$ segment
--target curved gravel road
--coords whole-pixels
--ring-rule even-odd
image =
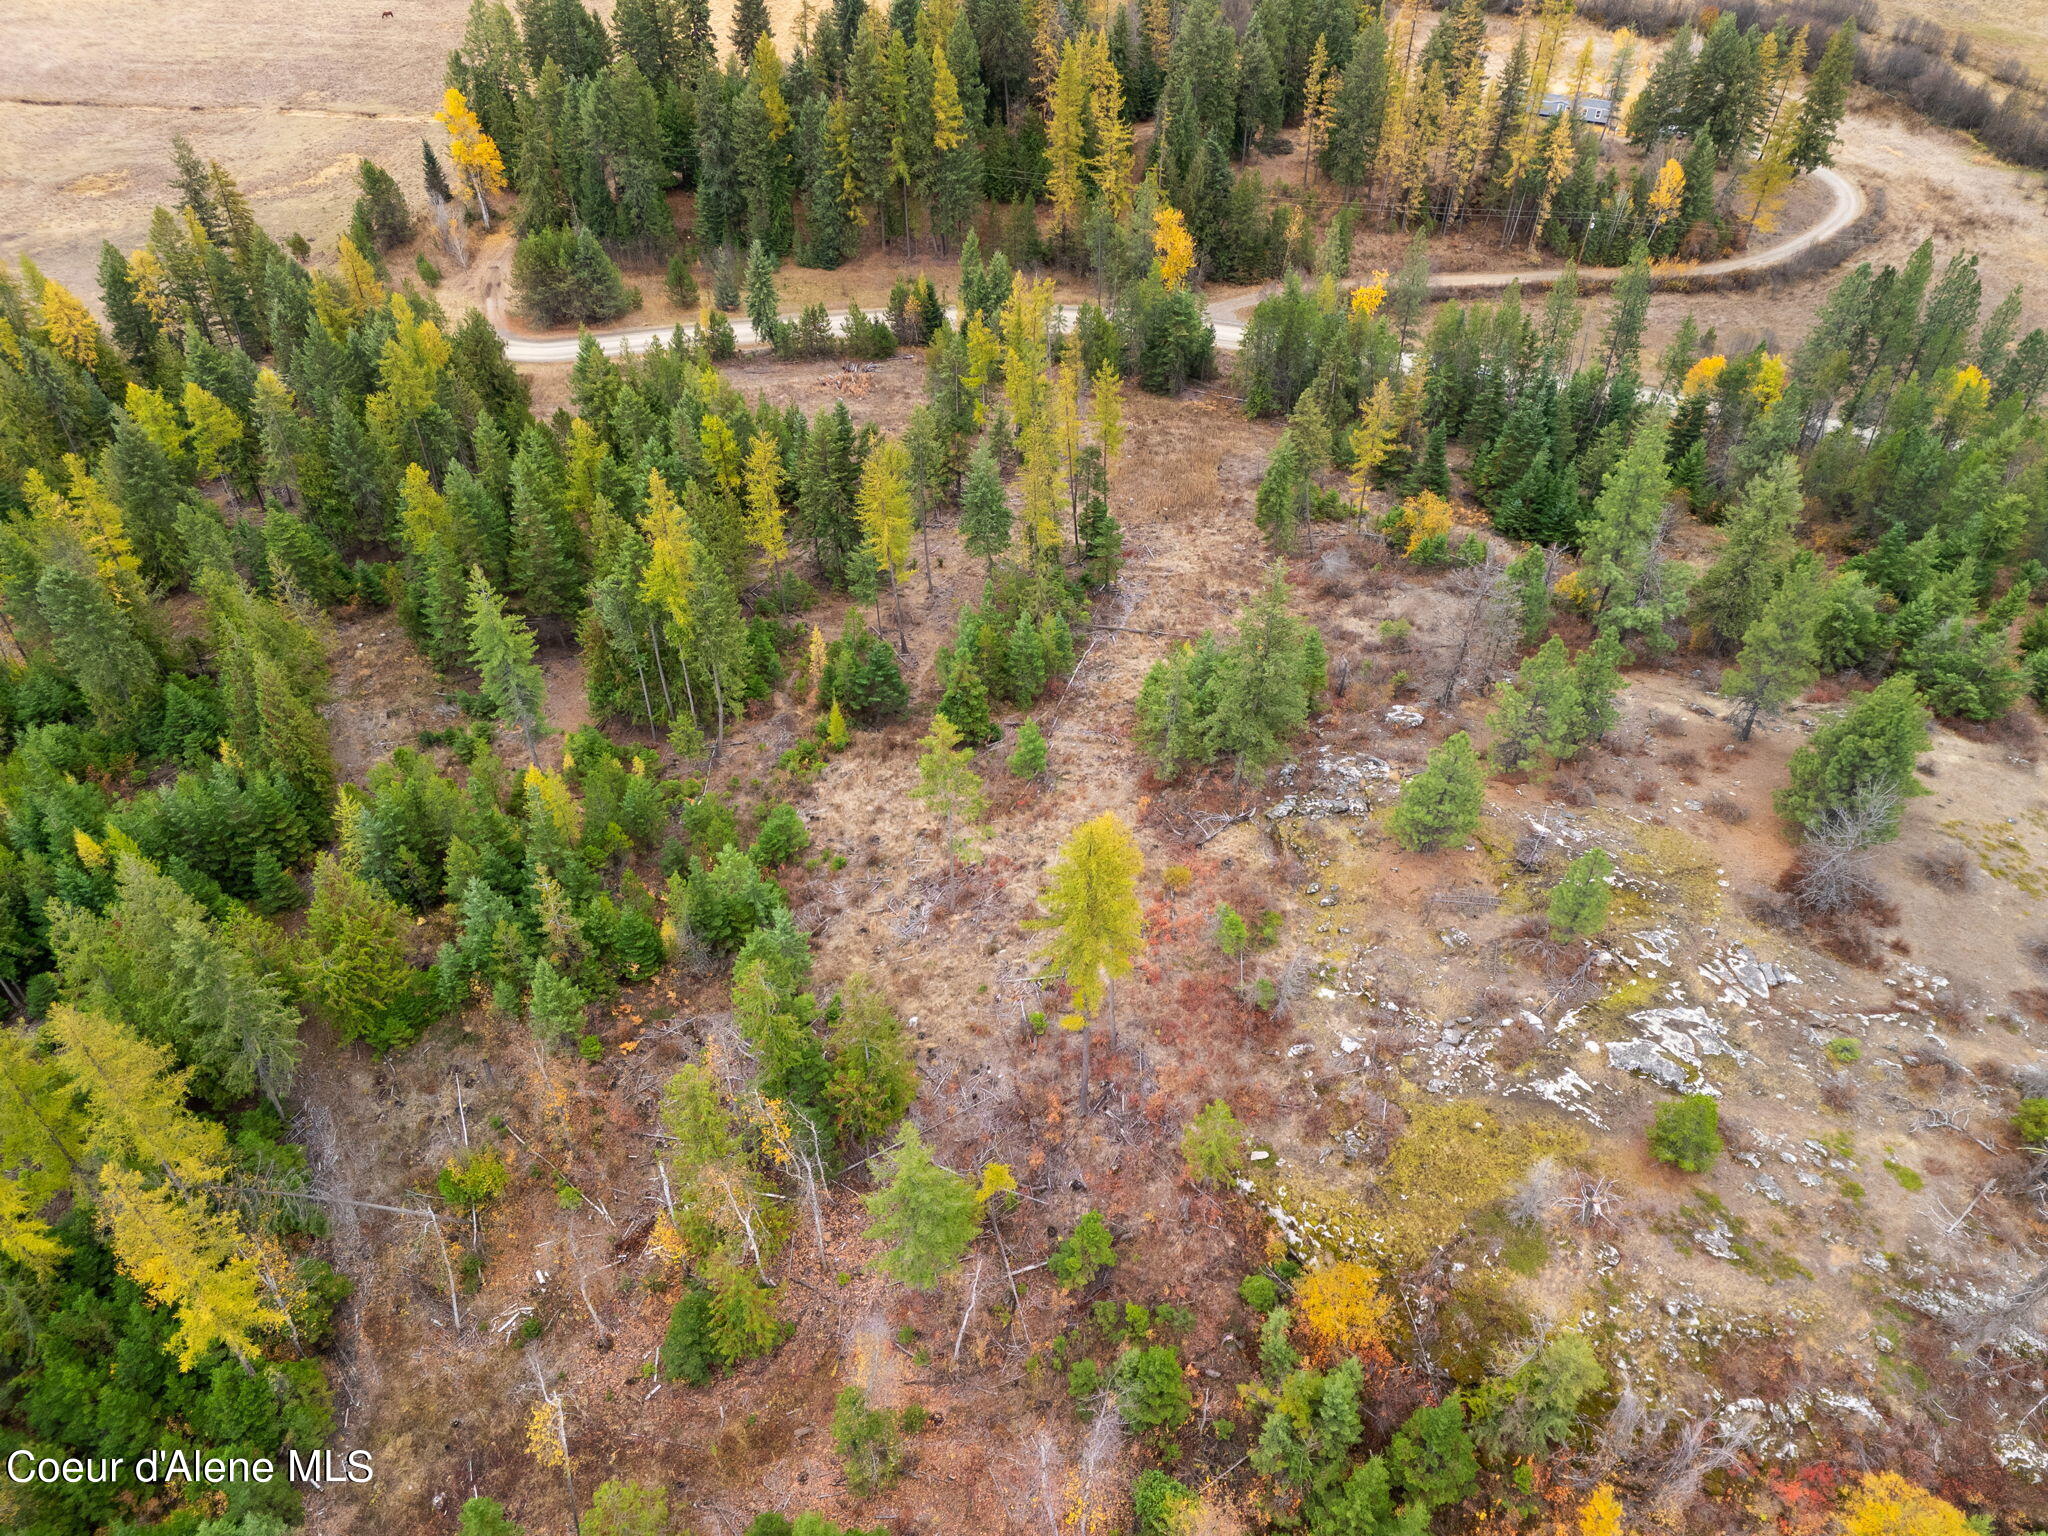
[[[1862,216],[1867,205],[1862,189],[1832,168],[1819,168],[1812,176],[1833,195],[1830,209],[1818,222],[1771,245],[1686,268],[1685,277],[1694,279],[1765,270],[1792,260],[1842,232]],[[504,343],[509,362],[530,364],[572,362],[579,348],[580,334],[537,335],[516,329],[507,322],[502,291],[494,280],[485,293],[485,311]],[[1431,277],[1431,292],[1440,297],[1470,290],[1490,290],[1517,280],[1527,287],[1544,287],[1562,275],[1562,267],[1500,272],[1445,273]],[[1258,301],[1280,285],[1274,284],[1210,306],[1218,349],[1235,351],[1241,343],[1247,318]],[[674,331],[673,325],[605,330],[593,333],[604,351],[615,357],[639,350],[657,339],[666,340]],[[736,316],[731,323],[740,346],[761,344],[750,322]],[[1581,280],[1612,278],[1618,269],[1581,268]],[[835,325],[844,319],[844,311],[830,313]]]

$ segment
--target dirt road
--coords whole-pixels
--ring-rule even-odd
[[[1764,270],[1788,262],[1841,233],[1863,215],[1867,202],[1860,187],[1832,168],[1816,170],[1813,178],[1833,196],[1827,211],[1818,221],[1771,244],[1724,259],[1686,267],[1688,282]],[[574,361],[581,335],[538,335],[514,327],[508,315],[501,273],[486,279],[482,308],[505,342],[507,358],[514,363],[539,364]],[[1438,275],[1431,280],[1432,296],[1445,297],[1500,288],[1516,280],[1526,289],[1544,287],[1562,276],[1562,267],[1510,272],[1470,272]],[[1248,316],[1259,300],[1277,288],[1276,284],[1238,294],[1211,307],[1217,347],[1234,351],[1241,345]],[[672,335],[672,327],[642,326],[593,332],[604,351],[616,357]],[[750,321],[736,317],[731,323],[741,346],[762,345]],[[1589,285],[1614,278],[1616,269],[1581,268],[1580,280]],[[844,319],[844,311],[831,312],[835,325]]]

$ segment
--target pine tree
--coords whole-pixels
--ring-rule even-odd
[[[1484,798],[1478,760],[1467,733],[1460,731],[1430,752],[1424,769],[1403,784],[1398,800],[1386,818],[1388,831],[1400,845],[1412,851],[1434,851],[1471,836],[1479,827]]]
[[[1571,862],[1563,878],[1552,890],[1548,900],[1547,915],[1552,941],[1562,943],[1574,939],[1595,937],[1605,927],[1612,893],[1609,882],[1613,869],[1612,861],[1602,849],[1594,848]]]
[[[322,853],[315,864],[312,899],[305,925],[307,956],[302,975],[306,994],[344,1041],[363,1038],[380,1050],[405,1043],[410,1022],[399,1007],[415,993],[419,975],[410,961],[406,936],[413,924],[408,916],[380,890],[328,853]]]
[[[1114,981],[1130,972],[1142,945],[1142,918],[1136,888],[1143,859],[1128,829],[1113,812],[1078,826],[1052,867],[1041,903],[1048,915],[1032,924],[1051,933],[1043,956],[1051,970],[1066,982],[1076,1010],[1062,1026],[1082,1035],[1081,1104],[1085,1115],[1088,1104],[1090,1014],[1105,1010],[1115,1031]]]
[[[1542,549],[1531,546],[1509,563],[1504,572],[1514,595],[1521,643],[1533,644],[1543,636],[1549,625],[1551,604],[1547,562]]]
[[[882,1158],[877,1190],[863,1201],[874,1221],[864,1236],[889,1246],[876,1262],[887,1275],[917,1289],[928,1289],[957,1264],[978,1231],[980,1216],[970,1181],[935,1164],[916,1126],[906,1121],[899,1144]]]
[[[1573,750],[1602,739],[1619,719],[1614,699],[1621,686],[1620,669],[1627,653],[1613,636],[1602,635],[1580,653],[1574,665],[1573,680],[1576,696],[1576,713],[1566,739]]]
[[[1822,580],[1817,561],[1809,556],[1795,560],[1744,635],[1742,650],[1720,683],[1724,695],[1740,702],[1739,739],[1748,740],[1759,713],[1780,708],[1811,685],[1818,676],[1818,623],[1823,610]]]
[[[988,805],[981,779],[972,768],[972,751],[961,745],[963,735],[945,712],[934,715],[930,731],[920,744],[922,752],[918,762],[918,785],[911,793],[938,819],[941,846],[955,869],[971,858]]]
[[[504,603],[478,568],[472,572],[468,597],[469,657],[478,670],[481,690],[498,717],[518,729],[533,765],[538,768],[537,747],[543,728],[547,684],[541,668],[534,662],[535,642],[530,625],[505,611]]]
[[[529,1024],[535,1035],[545,1042],[581,1035],[587,1024],[587,998],[575,983],[558,971],[544,956],[535,960],[531,974],[527,1007]]]
[[[1015,746],[1008,760],[1007,767],[1012,776],[1022,779],[1036,779],[1047,771],[1048,762],[1047,743],[1036,722],[1027,719],[1018,726]]]
[[[970,459],[960,503],[960,530],[964,548],[970,556],[983,558],[992,576],[994,557],[1009,548],[1011,537],[1011,512],[991,444],[985,438]]]
[[[918,1077],[901,1022],[881,992],[865,976],[855,973],[842,988],[827,1040],[832,1072],[824,1090],[836,1131],[843,1143],[861,1144],[898,1124],[917,1095]]]
[[[741,60],[749,59],[755,54],[757,43],[764,37],[772,40],[773,32],[767,0],[737,0],[732,18],[729,39],[734,57]]]
[[[1899,675],[1858,698],[1842,715],[1825,725],[1793,755],[1788,766],[1788,785],[1774,796],[1777,812],[1793,830],[1804,833],[1819,830],[1831,815],[1840,813],[1868,821],[1868,841],[1889,841],[1897,836],[1902,799],[1919,792],[1912,776],[1916,759],[1928,747],[1927,713],[1910,676]]]
[[[751,245],[745,273],[745,307],[756,342],[773,343],[778,320],[778,299],[775,282],[776,259],[758,238]]]
[[[1791,148],[1791,163],[1802,174],[1832,163],[1832,152],[1854,75],[1859,31],[1854,20],[1844,21],[1832,34],[1820,61],[1807,84],[1797,117]]]
[[[1627,451],[1609,472],[1585,526],[1579,583],[1597,611],[1601,633],[1622,636],[1639,633],[1653,650],[1664,642],[1664,625],[1680,611],[1685,595],[1684,568],[1661,558],[1658,548],[1664,533],[1671,484],[1666,462],[1667,422],[1655,417],[1638,428]]]
[[[1762,611],[1773,589],[1779,584],[1798,546],[1793,534],[1804,506],[1798,460],[1786,454],[1749,482],[1727,521],[1727,540],[1714,563],[1701,577],[1692,595],[1695,622],[1725,644],[1741,640]]]

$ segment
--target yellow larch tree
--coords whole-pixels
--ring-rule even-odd
[[[1302,122],[1305,145],[1303,184],[1306,188],[1310,183],[1312,169],[1327,142],[1334,117],[1338,89],[1342,82],[1341,74],[1331,67],[1326,34],[1318,34],[1311,53],[1306,79]]]
[[[1658,173],[1649,201],[1653,232],[1677,214],[1683,202],[1686,185],[1684,170],[1681,162],[1674,158],[1667,158]]]
[[[1355,1261],[1338,1261],[1313,1270],[1297,1283],[1294,1300],[1296,1321],[1324,1359],[1340,1351],[1362,1356],[1385,1348],[1385,1326],[1393,1304],[1380,1287],[1380,1271]]]
[[[1079,230],[1086,187],[1085,151],[1087,138],[1089,85],[1086,62],[1079,42],[1070,38],[1064,45],[1053,84],[1047,133],[1047,191],[1057,229],[1070,237]]]
[[[287,1318],[269,1304],[247,1239],[232,1213],[214,1209],[197,1197],[183,1197],[165,1186],[150,1187],[136,1170],[108,1164],[99,1174],[96,1208],[119,1267],[157,1301],[174,1309],[177,1330],[169,1344],[182,1370],[188,1370],[209,1350],[220,1344],[245,1362],[256,1352],[256,1335],[284,1324]]]
[[[170,1179],[182,1185],[202,1184],[218,1176],[228,1163],[228,1144],[220,1125],[194,1114],[184,1106],[189,1070],[178,1070],[169,1048],[144,1039],[111,1020],[60,1004],[52,1009],[46,1031],[57,1046],[57,1059],[87,1098],[90,1145],[103,1157],[156,1165]]]
[[[53,349],[68,360],[87,369],[95,368],[99,360],[101,339],[98,325],[85,305],[60,283],[48,280],[38,301],[43,328],[49,336]]]
[[[1376,382],[1372,394],[1360,404],[1360,419],[1351,431],[1349,441],[1352,460],[1350,484],[1356,516],[1367,510],[1370,478],[1390,452],[1398,431],[1398,407],[1392,388],[1383,377]]]
[[[907,652],[901,597],[902,575],[909,558],[912,536],[912,499],[909,485],[910,463],[908,451],[900,440],[889,437],[877,445],[863,464],[855,507],[864,536],[864,545],[878,570],[889,576],[897,619],[899,647]]]
[[[1133,141],[1131,125],[1125,121],[1125,103],[1121,78],[1112,59],[1106,36],[1099,30],[1088,35],[1089,67],[1089,114],[1096,150],[1089,162],[1089,172],[1102,208],[1120,219],[1132,203]]]
[[[1081,1113],[1088,1112],[1089,1018],[1099,1010],[1107,1015],[1115,1039],[1114,981],[1130,973],[1143,945],[1143,920],[1137,893],[1143,859],[1129,828],[1111,811],[1077,827],[1052,867],[1041,903],[1047,916],[1029,924],[1050,934],[1043,956],[1049,970],[1066,981],[1074,1011],[1061,1019],[1062,1027],[1082,1036]]]
[[[1622,1536],[1623,1510],[1611,1486],[1603,1483],[1589,1493],[1579,1512],[1576,1523],[1577,1536]]]
[[[774,437],[758,433],[751,438],[745,469],[746,532],[749,542],[768,565],[779,603],[781,592],[780,566],[789,554],[781,492],[783,473],[781,451]]]

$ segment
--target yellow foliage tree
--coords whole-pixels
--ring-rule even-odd
[[[1686,186],[1684,170],[1681,162],[1674,158],[1667,158],[1658,173],[1650,198],[1650,205],[1654,224],[1661,225],[1676,213],[1682,204]]]
[[[1195,245],[1182,214],[1165,202],[1162,197],[1155,207],[1153,241],[1155,254],[1153,272],[1168,290],[1177,290],[1183,286],[1195,263]]]
[[[1622,1508],[1611,1486],[1602,1483],[1590,1493],[1581,1507],[1577,1521],[1577,1536],[1622,1536]]]
[[[749,541],[768,564],[779,597],[781,591],[780,566],[789,553],[781,494],[783,469],[780,449],[775,439],[762,433],[751,438],[745,468],[746,530]]]
[[[1687,370],[1681,385],[1681,393],[1687,397],[1693,397],[1712,389],[1727,366],[1727,357],[1717,354],[1699,359]]]
[[[506,188],[505,167],[496,143],[485,132],[460,90],[450,87],[445,91],[443,107],[434,115],[449,133],[449,156],[461,172],[465,190],[474,198],[487,230],[491,227],[489,197]]]
[[[1838,1536],[1970,1536],[1972,1528],[1960,1509],[1893,1472],[1867,1473],[1843,1503]]]
[[[100,335],[98,325],[85,305],[60,283],[51,280],[45,284],[40,301],[42,323],[55,351],[75,364],[90,369],[96,366],[100,351]]]
[[[1310,1272],[1297,1284],[1294,1301],[1297,1321],[1309,1339],[1325,1353],[1340,1351],[1365,1355],[1384,1348],[1384,1329],[1393,1303],[1380,1289],[1381,1273],[1372,1267],[1352,1261],[1339,1261]]]
[[[233,1215],[161,1187],[150,1187],[135,1170],[111,1164],[100,1171],[97,1210],[120,1268],[156,1300],[175,1309],[177,1330],[169,1344],[182,1370],[188,1370],[209,1350],[219,1344],[245,1360],[256,1351],[256,1334],[284,1324],[285,1316],[265,1300],[263,1284],[246,1239]]]
[[[1349,482],[1355,509],[1362,514],[1366,507],[1371,475],[1388,455],[1399,430],[1399,407],[1389,382],[1383,378],[1377,382],[1371,395],[1360,404],[1360,422],[1351,430],[1350,439],[1353,467]]]
[[[1381,308],[1388,294],[1387,279],[1388,273],[1383,269],[1373,271],[1369,282],[1354,289],[1350,301],[1350,310],[1353,316],[1359,319],[1369,319]]]

